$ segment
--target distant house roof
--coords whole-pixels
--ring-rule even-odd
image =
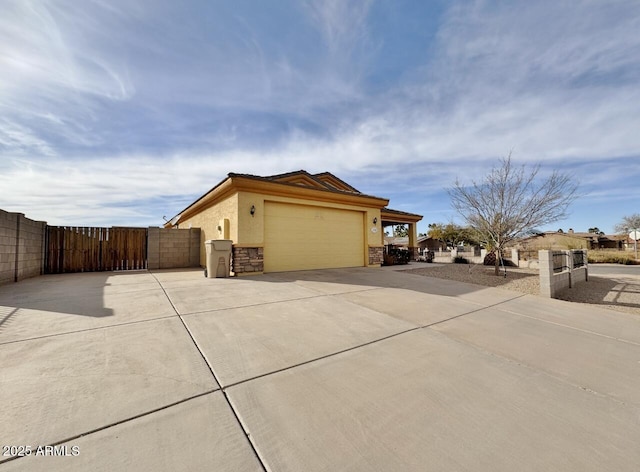
[[[426,235],[422,235],[417,238],[417,241],[418,243],[426,241],[434,241],[441,242],[440,240],[430,237]]]
[[[625,235],[605,235],[597,233],[581,232],[574,232],[570,231],[566,232],[548,231],[542,233],[538,233],[534,235],[520,239],[519,242],[524,243],[547,237],[554,237],[575,238],[582,239],[590,242],[595,245],[605,243],[608,241],[625,241],[628,237]]]
[[[385,245],[404,246],[408,246],[409,242],[409,238],[407,237],[401,237],[385,236],[384,239]]]
[[[550,236],[558,236],[570,238],[577,238],[590,240],[596,242],[599,236],[597,233],[579,232],[571,232],[573,231],[564,232],[548,231],[546,232],[537,234],[532,237],[533,239],[541,237]]]
[[[570,231],[561,233],[550,231],[543,234],[563,234],[570,237],[577,237],[591,240],[595,242],[602,240],[618,240],[625,239],[625,235],[610,235],[597,233],[583,232],[574,232]]]

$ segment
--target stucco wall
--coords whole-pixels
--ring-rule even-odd
[[[238,194],[236,193],[216,204],[191,217],[179,222],[179,229],[200,228],[200,248],[199,263],[201,267],[206,267],[206,251],[204,245],[205,240],[218,239],[226,239],[223,231],[218,230],[221,221],[227,219],[229,222],[229,238],[237,243],[238,237]]]
[[[42,274],[44,263],[44,246],[46,223],[32,220],[19,213],[11,213],[0,209],[0,284],[17,281]]]
[[[200,265],[204,267],[206,263],[206,252],[204,246],[204,241],[212,239],[231,239],[235,245],[239,245],[243,247],[264,248],[264,215],[265,201],[299,204],[358,211],[363,214],[364,238],[363,259],[369,262],[369,247],[383,247],[380,209],[361,206],[303,199],[292,197],[267,195],[254,192],[240,191],[201,211],[197,214],[179,221],[179,229],[200,228]],[[218,229],[224,220],[228,220],[228,234],[224,233],[224,228]],[[252,205],[255,209],[254,214],[250,215]],[[375,218],[377,223],[372,223]]]

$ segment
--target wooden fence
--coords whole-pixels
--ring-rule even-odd
[[[89,272],[96,271],[134,270],[147,268],[147,228],[111,227],[69,227],[47,226],[46,237],[45,262],[45,273]]]

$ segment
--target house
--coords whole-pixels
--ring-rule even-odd
[[[530,237],[519,240],[518,246],[525,250],[554,249],[624,249],[626,237],[618,235],[607,235],[595,233],[581,232],[575,232],[571,229],[567,232],[546,232],[537,234]]]
[[[446,248],[446,243],[443,242],[437,239],[432,238],[425,235],[419,237],[417,241],[420,253],[427,251],[431,251],[435,252],[447,249]]]
[[[205,265],[204,241],[212,239],[232,239],[232,269],[235,275],[314,269],[352,267],[378,267],[382,264],[384,226],[407,224],[409,228],[409,247],[413,255],[417,252],[416,224],[423,216],[386,208],[388,199],[364,194],[329,172],[314,174],[302,170],[294,172],[264,177],[252,175],[230,173],[226,178],[171,219],[164,227],[201,228],[200,264]]]
[[[615,249],[620,250],[629,248],[629,241],[633,241],[626,235],[599,235],[598,239],[596,244],[592,245],[591,249]]]
[[[403,248],[409,248],[409,239],[407,236],[403,237],[387,236],[383,236],[384,246],[391,246]]]

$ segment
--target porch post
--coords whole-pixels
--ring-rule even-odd
[[[417,223],[408,223],[408,245],[411,256],[410,257],[411,260],[416,260],[418,255],[417,238]]]

